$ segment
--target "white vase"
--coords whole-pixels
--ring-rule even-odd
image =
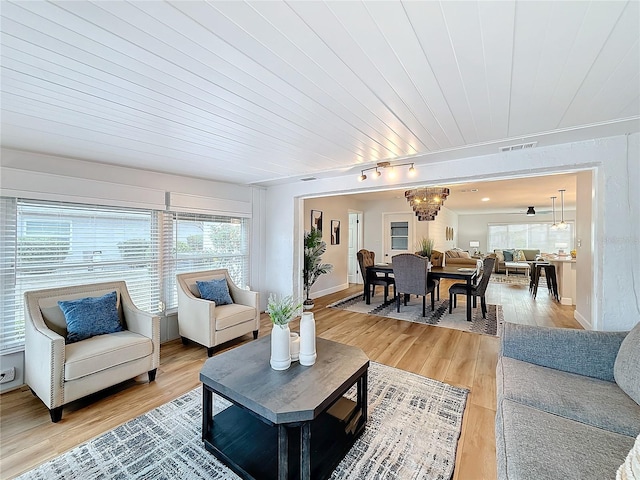
[[[306,366],[312,366],[315,362],[317,357],[316,350],[316,333],[314,315],[312,312],[303,312],[300,323],[300,343],[299,364]]]
[[[291,361],[299,361],[300,342],[300,338],[298,333],[292,332],[290,334],[290,347]]]
[[[289,368],[291,364],[290,341],[290,330],[289,325],[280,325],[274,324],[271,333],[271,352],[270,365],[275,370],[285,370]]]

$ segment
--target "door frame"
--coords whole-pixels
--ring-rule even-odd
[[[357,215],[358,226],[354,250],[356,251],[354,252],[347,251],[350,259],[352,254],[355,257],[358,251],[362,249],[364,244],[363,219],[364,212],[359,210],[348,209],[348,213],[349,221],[350,223],[351,215]],[[356,270],[355,272],[356,284],[363,284],[362,276],[359,271],[359,265],[356,258],[355,266]],[[349,259],[348,262],[348,280],[354,275],[349,269]],[[349,238],[348,242],[351,243],[351,238]],[[351,230],[348,227],[349,235]]]

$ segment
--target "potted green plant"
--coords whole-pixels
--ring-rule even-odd
[[[303,279],[306,298],[303,303],[304,309],[309,309],[313,308],[314,304],[310,297],[310,290],[320,275],[328,273],[332,270],[333,266],[322,262],[321,256],[326,252],[326,244],[322,239],[322,232],[313,226],[310,231],[304,233],[304,252]]]
[[[425,237],[422,237],[419,241],[417,246],[418,250],[417,254],[424,257],[430,259],[433,251],[434,243],[435,243],[433,239]]]
[[[270,365],[275,370],[287,370],[291,364],[290,337],[290,331],[289,324],[291,320],[299,314],[302,304],[291,296],[282,296],[280,297],[270,294],[268,300],[266,312],[270,317],[273,324],[271,335],[271,350]]]

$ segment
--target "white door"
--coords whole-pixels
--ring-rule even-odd
[[[376,263],[391,263],[393,256],[404,253],[415,253],[413,227],[414,215],[409,213],[404,213],[400,214],[383,214],[384,242],[383,259],[376,259]]]
[[[359,271],[359,265],[357,261],[357,253],[361,248],[361,223],[362,213],[349,212],[348,248],[348,283],[363,283],[362,277]]]

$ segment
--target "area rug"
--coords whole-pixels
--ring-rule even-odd
[[[522,285],[529,286],[530,280],[529,275],[518,275],[510,274],[509,276],[502,274],[492,273],[489,279],[489,283],[503,283],[515,285]]]
[[[369,417],[365,430],[333,473],[331,479],[451,479],[456,453],[468,391],[437,381],[380,364],[371,361],[368,378]],[[233,479],[239,478],[204,448],[201,436],[202,395],[200,387],[173,401],[163,405],[79,446],[18,478],[23,479],[61,480],[80,479]],[[229,406],[229,402],[217,396],[214,400],[214,414]],[[355,399],[355,387],[347,395]]]
[[[401,304],[400,313],[397,312],[395,300],[390,299],[385,303],[382,295],[372,297],[369,305],[362,299],[363,295],[359,293],[330,304],[328,307],[336,308],[361,313],[431,325],[496,336],[498,324],[504,321],[502,307],[501,305],[488,304],[486,318],[483,318],[479,299],[476,308],[472,309],[472,322],[467,322],[466,317],[466,297],[458,296],[458,303],[452,314],[449,314],[449,302],[448,298],[435,302],[435,310],[431,311],[430,296],[427,297],[426,315],[422,318],[422,298],[412,295],[407,305]]]

